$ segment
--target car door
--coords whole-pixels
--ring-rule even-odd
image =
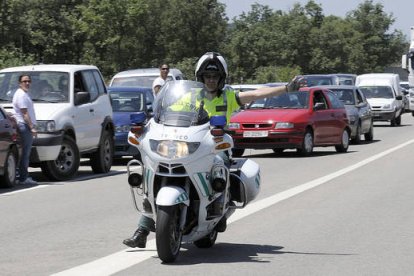
[[[314,145],[323,144],[330,140],[331,133],[332,117],[334,115],[331,110],[329,110],[328,102],[325,96],[321,90],[314,90],[311,94],[312,100],[311,98],[312,108],[312,117],[314,132]]]
[[[355,90],[356,105],[361,123],[361,129],[362,133],[364,133],[368,132],[371,126],[372,122],[372,115],[370,107],[365,97],[362,92],[358,89]]]
[[[7,154],[7,150],[10,142],[9,130],[12,126],[11,125],[6,118],[6,116],[2,109],[0,109],[0,169],[2,169],[5,163],[6,156]]]
[[[329,135],[327,139],[326,143],[331,144],[333,143],[336,144],[342,139],[342,135],[344,128],[346,124],[347,117],[345,108],[343,102],[339,100],[339,99],[333,92],[329,91],[324,93],[325,97],[329,100],[327,112],[329,115]]]
[[[74,73],[74,89],[75,93],[80,92],[89,92],[90,98],[88,102],[76,106],[76,113],[74,119],[74,125],[78,141],[79,150],[82,151],[92,149],[98,145],[100,136],[101,128],[101,122],[96,121],[96,113],[97,111],[94,103],[98,96],[98,90],[91,70],[82,70]]]

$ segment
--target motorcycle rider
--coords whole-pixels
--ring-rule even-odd
[[[271,87],[262,87],[255,90],[240,93],[235,91],[228,86],[225,87],[225,82],[228,75],[227,63],[221,54],[216,52],[207,52],[198,60],[195,71],[196,80],[205,84],[205,91],[208,93],[203,93],[204,108],[210,117],[216,115],[225,115],[228,123],[233,112],[246,104],[258,99],[279,95],[291,91],[298,90],[301,77],[296,77],[285,86]],[[133,247],[146,248],[147,237],[151,231],[155,231],[155,223],[153,219],[142,215],[138,224],[138,228],[131,238],[126,239],[122,242],[129,247]],[[227,224],[225,220],[221,227],[223,232]],[[225,163],[229,163],[229,157],[223,156]]]

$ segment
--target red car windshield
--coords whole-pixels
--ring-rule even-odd
[[[304,109],[308,108],[309,104],[309,93],[305,91],[299,91],[293,92],[286,93],[276,96],[253,102],[249,107],[251,109],[258,108],[271,109],[275,108],[292,109]]]

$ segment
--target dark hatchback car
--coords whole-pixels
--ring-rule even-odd
[[[354,86],[347,86],[344,85],[340,86],[323,86],[333,92],[344,104],[346,109],[349,122],[351,129],[351,141],[356,144],[360,143],[362,134],[366,141],[372,141],[374,136],[374,128],[373,115],[369,104],[364,94],[360,91],[358,87]]]
[[[336,74],[314,74],[302,75],[303,79],[302,84],[302,86],[309,87],[315,86],[334,85],[355,85],[356,78],[356,74],[338,73]]]
[[[124,156],[131,156],[135,158],[139,158],[139,151],[128,143],[128,133],[130,129],[130,115],[139,112],[144,112],[150,118],[152,110],[151,104],[147,102],[148,93],[152,93],[151,88],[135,87],[111,86],[107,88],[111,101],[113,113],[113,119],[115,127],[115,145],[114,158],[121,158]]]
[[[4,188],[13,187],[16,183],[16,169],[18,165],[19,159],[21,155],[21,149],[20,138],[17,131],[17,125],[15,120],[0,106],[0,186]]]

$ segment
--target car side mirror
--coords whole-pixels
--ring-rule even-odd
[[[314,106],[314,109],[315,111],[324,109],[325,105],[324,103],[318,103],[320,102],[316,103]]]
[[[396,96],[397,101],[398,100],[402,100],[403,99],[402,95],[397,95],[399,96]]]
[[[84,104],[90,101],[90,96],[89,92],[76,92],[75,95],[74,101],[75,105],[79,105]]]

